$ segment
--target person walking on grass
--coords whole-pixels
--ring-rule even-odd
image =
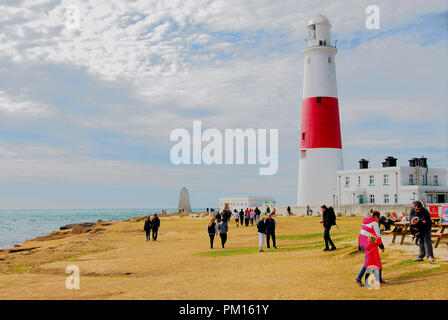
[[[249,225],[250,215],[250,211],[248,210],[246,210],[244,214],[245,226],[248,227]]]
[[[275,234],[276,222],[274,218],[273,220],[272,214],[269,214],[267,219],[265,220],[266,228],[266,233],[267,247],[269,251],[270,249],[270,239],[272,236],[272,240],[273,246],[276,250],[277,249],[276,244],[276,238]]]
[[[263,247],[266,235],[266,228],[265,217],[263,216],[261,216],[260,220],[257,225],[258,237],[259,242],[259,246],[260,252],[264,252]]]
[[[146,233],[146,241],[150,241],[150,234],[152,227],[151,217],[149,216],[148,216],[146,221],[145,222],[144,226],[144,230]]]
[[[254,223],[254,210],[252,209],[250,209],[250,223],[252,227]]]
[[[307,216],[312,216],[313,211],[308,204],[307,207],[306,212]]]
[[[240,225],[243,226],[244,224],[244,210],[242,209],[241,208],[239,213],[240,221]]]
[[[332,226],[336,224],[336,219],[335,215],[334,210],[331,210],[324,205],[321,206],[322,214],[322,219],[319,223],[323,223],[324,229],[324,235],[325,247],[322,251],[331,251],[336,250],[336,247],[333,242],[330,236],[330,231]],[[328,248],[330,244],[331,248]]]
[[[257,206],[254,211],[256,225],[257,223],[257,226],[260,220],[261,212]]]
[[[215,221],[215,218],[212,218],[209,223],[207,227],[208,235],[209,233],[210,243],[210,248],[213,249],[213,245],[215,236],[218,232],[218,226]]]
[[[291,207],[289,206],[288,205],[287,210],[288,216],[291,216]]]
[[[154,214],[154,216],[152,220],[152,225],[151,227],[152,231],[152,235],[153,241],[157,241],[158,234],[158,230],[160,226],[160,219],[159,219],[157,214]]]
[[[234,213],[234,217],[236,225],[236,227],[239,227],[239,212],[235,209]]]
[[[229,222],[231,217],[232,213],[230,209],[230,207],[228,203],[227,204],[226,202],[225,207],[222,214],[222,220],[227,223]]]
[[[227,238],[228,226],[227,222],[223,221],[219,224],[218,229],[221,240],[222,248],[224,249]]]
[[[381,234],[378,221],[380,217],[380,212],[376,211],[371,212],[371,217],[364,218],[363,221],[360,233],[358,237],[358,251],[365,254],[365,260],[362,268],[357,277],[355,281],[359,286],[363,287],[364,285],[362,279],[366,271],[366,269],[371,263],[372,260],[374,265],[378,267],[380,271],[380,283],[384,284],[388,282],[382,279],[382,267],[381,262],[379,257],[378,246],[384,253],[384,246],[382,242]],[[369,242],[369,238],[374,238],[377,240]],[[370,242],[375,242],[375,245],[371,244]],[[370,255],[370,259],[368,262],[368,255]],[[377,255],[375,251],[375,246],[376,246]],[[367,249],[366,249],[368,245],[370,247]]]
[[[219,222],[217,223],[221,222],[222,217],[220,213],[218,212],[220,211],[218,211],[215,217],[217,222]]]
[[[433,254],[433,248],[431,240],[432,223],[430,215],[427,209],[423,205],[420,201],[415,201],[411,210],[410,215],[410,221],[419,221],[419,225],[422,225],[418,232],[419,244],[419,253],[418,257],[413,260],[416,261],[423,261],[424,257],[427,256],[429,262],[435,261]],[[413,232],[413,229],[410,230]]]

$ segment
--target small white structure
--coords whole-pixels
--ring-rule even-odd
[[[304,60],[304,71],[300,141],[300,149],[298,187],[298,206],[318,206],[331,201],[332,195],[336,190],[336,182],[334,178],[337,171],[343,169],[342,152],[342,147],[336,77],[335,58],[337,51],[335,44],[331,39],[331,25],[325,16],[317,15],[307,25],[308,36],[307,45],[303,50]]]
[[[345,205],[372,204],[388,205],[391,204],[409,204],[413,201],[424,201],[427,203],[444,203],[448,202],[448,187],[446,183],[446,178],[447,170],[443,168],[428,168],[427,163],[427,159],[423,157],[410,159],[408,167],[400,166],[396,166],[397,159],[391,157],[387,157],[381,168],[368,168],[368,161],[364,159],[360,159],[360,169],[352,170],[341,170],[337,172],[337,176],[338,188],[337,193],[333,194],[333,205]]]
[[[224,208],[226,203],[228,203],[232,212],[236,208],[239,212],[242,208],[244,210],[247,208],[253,208],[258,207],[262,211],[268,205],[271,209],[275,208],[276,204],[275,197],[264,197],[260,196],[258,197],[223,197],[219,199],[219,211],[221,212]]]

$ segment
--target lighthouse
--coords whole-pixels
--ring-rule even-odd
[[[298,206],[336,205],[338,201],[337,180],[337,171],[343,169],[342,154],[342,148],[336,78],[335,57],[337,50],[335,44],[331,42],[330,33],[331,26],[327,18],[322,15],[317,15],[307,24],[307,46],[303,49],[304,61],[304,72],[301,129],[300,134],[300,144],[298,190]]]

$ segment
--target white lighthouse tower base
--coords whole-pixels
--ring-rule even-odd
[[[304,207],[308,205],[313,207],[323,205],[331,206],[335,205],[337,194],[337,181],[335,172],[343,168],[342,149],[326,148],[318,148],[314,149],[300,150],[298,197],[298,207]]]

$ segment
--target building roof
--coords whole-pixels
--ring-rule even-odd
[[[307,25],[307,27],[314,24],[326,24],[330,26],[332,25],[328,22],[330,21],[323,15],[319,14],[317,15],[311,19]]]

